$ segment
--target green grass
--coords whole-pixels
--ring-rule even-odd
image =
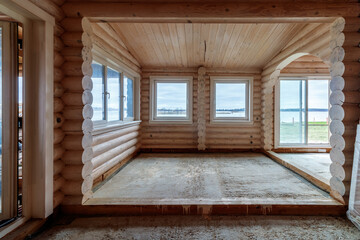
[[[311,143],[328,143],[328,126],[326,122],[309,122],[308,125],[308,142]],[[281,123],[280,126],[280,142],[283,143],[301,143],[300,140],[300,136],[299,123]],[[305,131],[303,125],[302,132],[303,137],[305,132]]]

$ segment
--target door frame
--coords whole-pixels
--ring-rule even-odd
[[[23,129],[24,133],[23,146],[23,216],[0,230],[0,238],[5,235],[31,218],[47,218],[53,211],[53,105],[53,48],[55,19],[47,13],[28,0],[9,0],[0,2],[0,11],[10,17],[23,24],[24,33],[23,44],[24,49],[23,70],[24,91],[23,106],[24,117],[23,118]]]

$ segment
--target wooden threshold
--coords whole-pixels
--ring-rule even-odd
[[[216,204],[210,205],[204,204],[182,205],[170,205],[166,204],[160,205],[136,205],[133,204],[129,205],[64,205],[60,207],[63,214],[67,214],[83,216],[104,216],[139,215],[243,215],[290,215],[313,216],[345,216],[346,212],[346,206],[341,204],[277,204]]]
[[[301,166],[294,163],[289,162],[284,158],[280,155],[272,151],[264,151],[264,154],[285,167],[295,172],[316,186],[325,191],[329,193],[331,192],[331,188],[326,179],[320,176],[316,176],[316,174],[312,172],[308,169],[306,169]]]

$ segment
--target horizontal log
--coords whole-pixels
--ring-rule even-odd
[[[82,178],[85,179],[89,177],[87,176],[90,176],[94,168],[92,161],[87,161],[89,162],[86,162],[83,166],[81,174]],[[88,178],[87,180],[89,180]],[[87,192],[86,190],[85,192]]]
[[[60,176],[56,178],[55,177],[53,184],[53,191],[55,192],[59,190],[64,184],[65,183],[65,179],[61,176]]]
[[[164,21],[174,20],[180,18],[183,22],[190,21],[194,22],[216,17],[217,21],[226,22],[235,18],[240,18],[239,21],[244,18],[251,18],[262,17],[269,21],[273,18],[280,17],[292,18],[296,17],[301,18],[302,21],[306,21],[313,17],[344,16],[358,16],[358,7],[357,3],[340,2],[333,2],[327,3],[325,8],[323,2],[318,1],[304,6],[303,2],[280,2],[269,4],[266,2],[259,2],[255,5],[248,2],[228,2],[224,3],[214,2],[205,5],[200,2],[194,2],[185,4],[181,3],[160,2],[156,3],[113,3],[108,3],[90,2],[85,5],[78,2],[66,2],[62,7],[67,17],[85,16],[94,17],[101,19],[105,17],[110,18],[117,18],[121,16],[125,18],[129,21],[139,19],[143,21],[148,18],[160,18]]]
[[[82,35],[82,31],[78,31],[80,32],[65,32],[61,37],[62,40],[65,46],[70,47],[83,47],[82,41],[81,38]]]
[[[161,144],[144,144],[142,141],[141,144],[141,149],[197,149],[197,141],[196,143],[188,144],[177,144],[173,145]]]
[[[65,91],[70,92],[77,92],[79,93],[83,91],[82,84],[82,77],[67,77],[63,79],[61,83]]]
[[[64,45],[62,41],[59,37],[54,37],[54,50],[57,51],[61,51],[64,47]]]
[[[81,93],[75,93],[67,92],[63,94],[62,99],[65,105],[70,106],[83,106],[83,103],[82,98],[83,94]]]
[[[83,120],[79,119],[81,120],[66,120],[62,127],[62,130],[65,132],[82,132],[82,126]]]
[[[344,62],[345,66],[344,74],[343,75],[345,79],[348,76],[359,76],[360,72],[360,62]]]
[[[68,17],[64,18],[61,22],[61,26],[68,32],[81,32],[83,31],[81,23],[82,19],[81,17],[75,16],[70,18]]]
[[[82,56],[82,48],[78,47],[65,47],[61,52],[62,55],[66,61],[73,62],[81,62],[83,61]]]
[[[54,27],[54,35],[58,37],[60,37],[65,31],[62,26],[58,23],[56,23]]]
[[[253,145],[260,144],[261,140],[260,138],[256,139],[248,138],[250,139],[220,139],[214,138],[216,139],[207,138],[206,140],[206,144],[213,145],[219,144],[220,145],[243,145],[241,144],[249,145]]]
[[[81,71],[82,62],[72,62],[66,61],[62,66],[62,68],[61,68],[65,76],[74,76],[78,77],[78,76],[82,77],[83,76],[82,69]]]
[[[70,150],[65,152],[62,158],[62,161],[67,165],[81,165],[82,163],[82,155],[83,151],[81,150],[74,150],[72,151]]]
[[[61,67],[61,66],[64,62],[65,60],[61,54],[59,53],[61,52],[55,51],[54,52],[54,66],[58,68]]]
[[[344,117],[343,121],[345,122],[350,121],[355,121],[359,120],[360,112],[360,107],[356,104],[347,104],[345,100],[345,104],[341,107],[343,107],[345,116]]]
[[[54,97],[60,97],[62,96],[64,92],[64,88],[61,86],[63,85],[57,82],[55,82],[54,85]]]
[[[197,139],[142,139],[141,143],[145,145],[154,144],[161,145],[165,145],[172,146],[178,144],[197,144]]]
[[[64,77],[63,71],[61,69],[57,67],[55,67],[54,70],[54,82],[60,82]]]
[[[58,144],[61,143],[65,136],[65,133],[60,129],[54,129],[53,138],[53,142],[54,144]]]
[[[91,133],[84,133],[84,135],[82,137],[82,148],[85,149],[92,146],[93,142],[93,137]]]
[[[64,164],[61,160],[57,160],[55,161],[54,162],[53,167],[54,167],[53,171],[53,175],[58,175],[63,169],[65,165]]]
[[[139,132],[137,131],[133,132],[130,132],[126,134],[108,141],[102,143],[97,145],[93,145],[93,157],[95,157],[99,156],[99,155],[111,150],[112,149],[138,137],[139,136]]]
[[[82,175],[82,171],[83,165],[81,164],[79,165],[66,165],[63,169],[61,173],[64,178],[68,181],[81,181],[83,180]]]
[[[82,195],[81,188],[82,182],[84,181],[80,180],[82,181],[66,181],[66,183],[62,186],[61,191],[66,195],[71,195],[73,196]]]
[[[59,145],[54,145],[54,149],[53,153],[54,161],[55,161],[61,158],[63,155],[65,151],[62,147],[62,146],[58,144]]]
[[[129,156],[135,153],[139,149],[139,145],[135,146],[134,146],[128,149],[119,155],[108,161],[104,164],[94,170],[92,174],[93,179],[95,179],[103,174],[119,163],[123,160],[127,158]]]
[[[55,208],[60,205],[64,198],[64,194],[60,191],[56,191],[53,196],[53,208]]]
[[[126,134],[140,130],[140,126],[136,125],[138,126],[133,126],[126,128],[118,130],[94,136],[93,139],[93,146],[99,145],[100,144],[111,140],[122,136]]]
[[[83,118],[82,112],[83,108],[83,106],[66,106],[63,111],[63,117],[64,115],[65,119],[72,120],[82,120]]]
[[[65,119],[61,113],[54,113],[54,128],[60,128],[63,124],[65,120]]]
[[[94,169],[98,168],[99,167],[103,164],[121,154],[126,151],[130,148],[134,147],[139,141],[137,138],[132,138],[134,139],[130,140],[129,141],[111,149],[93,158],[91,161],[93,163]]]
[[[86,164],[88,162],[92,160],[94,154],[93,153],[93,149],[90,147],[87,148],[86,147],[82,153],[82,163]]]
[[[81,190],[82,194],[87,195],[88,192],[91,192],[91,190],[93,186],[93,179],[91,175],[90,175],[86,177],[82,183],[81,188]]]
[[[62,143],[62,147],[67,150],[83,150],[82,143],[82,135],[66,135]]]
[[[339,179],[335,177],[332,177],[330,180],[330,184],[331,188],[333,191],[337,191],[341,196],[344,196],[346,191],[345,187],[342,181]]]

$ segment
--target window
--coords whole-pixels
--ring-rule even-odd
[[[93,84],[93,88],[92,92],[93,96],[93,103],[92,105],[94,112],[92,120],[99,125],[109,123],[116,123],[122,121],[132,121],[134,118],[134,77],[127,77],[124,72],[119,71],[111,67],[94,61],[92,64],[93,72],[92,78]]]
[[[277,128],[278,137],[277,141],[279,146],[286,145],[308,145],[329,144],[329,79],[321,79],[309,78],[281,78],[277,87],[278,102],[277,105]]]
[[[152,122],[173,122],[175,121],[183,123],[192,123],[192,77],[150,77],[151,93],[151,107],[150,118]]]
[[[211,123],[250,123],[252,120],[252,78],[220,77],[212,77],[211,80]]]

